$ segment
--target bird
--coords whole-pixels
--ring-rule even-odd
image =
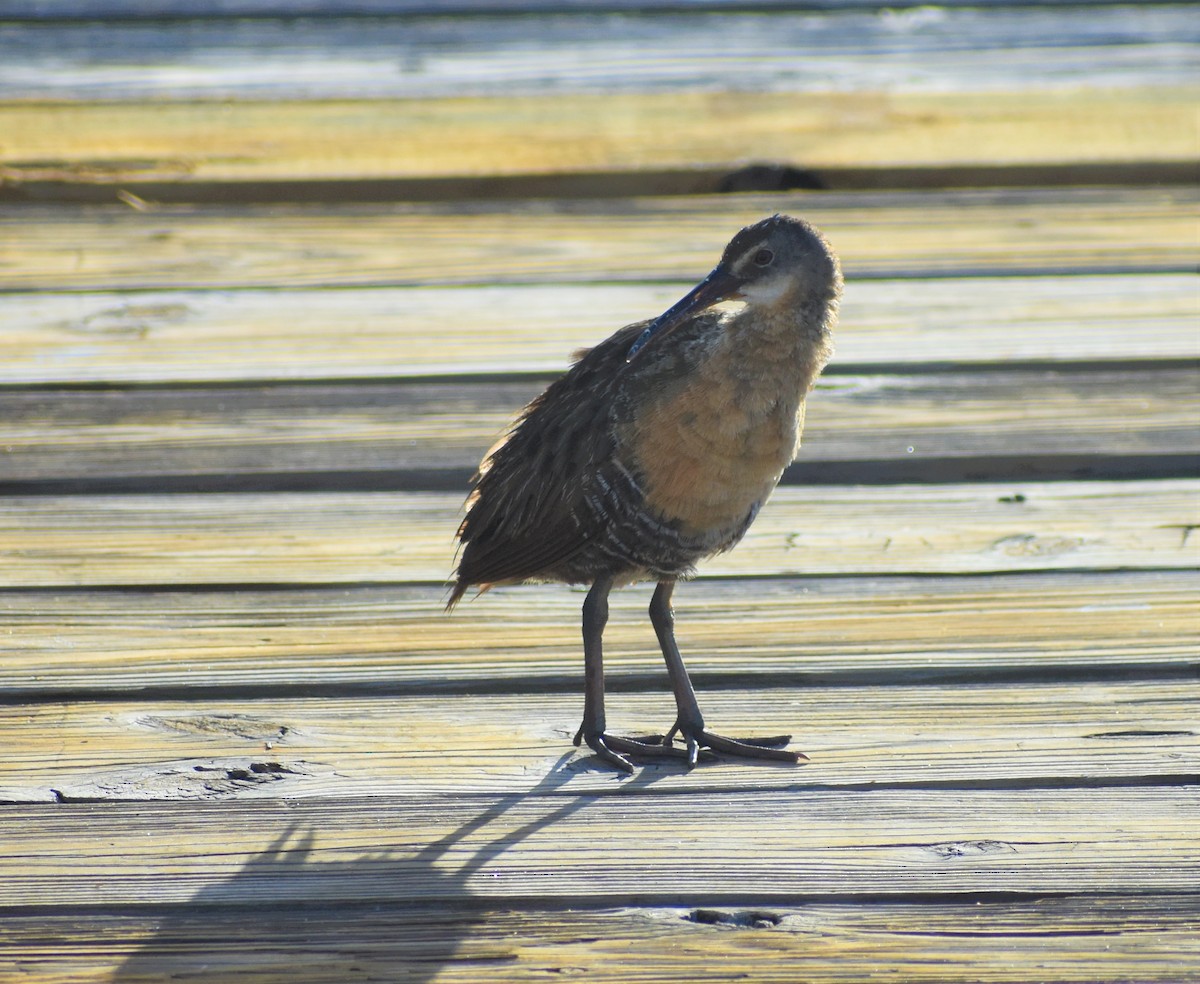
[[[672,600],[675,584],[694,575],[696,563],[738,544],[799,451],[806,397],[830,358],[843,282],[838,258],[824,236],[804,219],[778,213],[737,231],[710,273],[660,316],[625,326],[592,348],[577,352],[572,366],[529,403],[478,465],[457,532],[458,554],[447,611],[470,589],[528,582],[558,582],[589,586],[582,608],[585,712],[573,743],[585,742],[601,760],[623,774],[635,771],[631,759],[680,758],[690,771],[700,760],[733,756],[798,763],[808,757],[787,748],[792,736],[736,739],[709,731],[675,639]],[[606,726],[602,641],[611,589],[650,579],[656,582],[648,614],[660,645],[676,705],[676,720],[666,734],[633,737],[611,734]]]

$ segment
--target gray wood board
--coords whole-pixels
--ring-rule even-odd
[[[302,17],[321,18],[464,15],[473,16],[551,14],[633,13],[638,14],[673,12],[683,14],[711,11],[771,11],[902,10],[927,6],[919,0],[751,0],[655,0],[651,4],[629,0],[438,0],[230,0],[15,0],[1,0],[0,19],[17,21],[104,20],[185,20],[253,17],[286,19]],[[1074,6],[1088,8],[1126,4],[1129,0],[944,0],[938,7],[1028,7]]]
[[[752,12],[704,11],[692,5],[684,12],[629,15],[617,12],[544,13],[536,19],[515,15],[291,19],[229,19],[128,23],[105,22],[0,24],[0,99],[158,100],[169,99],[358,99],[670,90],[861,91],[940,91],[1074,87],[1117,88],[1193,83],[1200,60],[1200,18],[1183,5],[1102,6],[1086,10],[1054,7],[939,7]]]

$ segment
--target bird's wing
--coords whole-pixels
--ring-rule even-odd
[[[482,463],[458,534],[463,546],[451,605],[472,585],[511,582],[547,576],[605,530],[603,518],[587,507],[587,498],[606,468],[612,465],[614,442],[610,419],[618,381],[632,343],[647,326],[645,322],[627,326],[591,350],[581,353],[573,367],[526,407],[506,437],[492,449]]]

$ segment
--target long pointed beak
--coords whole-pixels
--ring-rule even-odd
[[[662,314],[643,331],[628,352],[626,359],[628,363],[655,335],[668,334],[694,314],[704,310],[721,301],[737,296],[741,286],[741,280],[721,267],[717,267],[702,281],[679,301]]]

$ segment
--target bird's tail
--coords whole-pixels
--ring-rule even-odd
[[[447,613],[451,612],[464,595],[469,585],[460,577],[456,582],[444,609]]]

